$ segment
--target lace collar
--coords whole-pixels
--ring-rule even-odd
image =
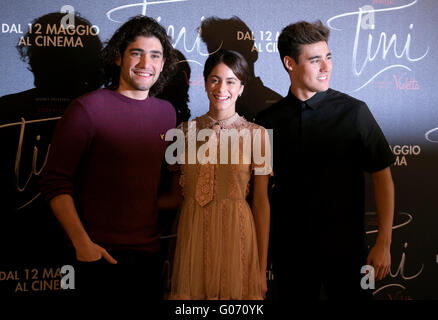
[[[237,113],[226,119],[221,120],[217,120],[213,118],[207,114],[205,114],[196,119],[199,123],[201,127],[206,128],[211,128],[215,125],[219,125],[221,129],[227,129],[236,128],[242,123],[244,119]]]

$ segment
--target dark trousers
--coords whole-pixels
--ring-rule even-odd
[[[338,257],[325,257],[318,260],[312,259],[293,259],[285,260],[281,259],[278,261],[274,262],[274,271],[277,284],[279,300],[300,300],[315,301],[320,299],[337,300],[371,300],[373,291],[370,289],[363,289],[361,286],[361,279],[365,276],[361,272],[361,266],[367,264],[362,259],[343,261]]]
[[[81,262],[76,260],[74,263],[75,271],[75,295],[86,297],[97,297],[101,296],[114,297],[134,297],[139,298],[145,301],[158,300],[162,300],[162,265],[161,258],[159,253],[149,253],[141,251],[128,251],[124,250],[118,251],[114,251],[108,250],[109,254],[117,260],[118,264],[111,264],[104,259],[93,262]]]

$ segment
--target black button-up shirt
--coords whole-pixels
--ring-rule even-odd
[[[275,184],[272,203],[274,230],[275,236],[283,241],[301,239],[307,235],[303,243],[313,245],[317,249],[325,251],[334,246],[346,250],[363,249],[365,237],[364,226],[364,172],[375,172],[390,166],[394,161],[394,157],[382,132],[365,103],[338,91],[330,89],[317,93],[306,101],[301,101],[289,91],[289,95],[260,113],[256,118],[256,122],[268,129],[273,129],[273,169],[275,173]]]

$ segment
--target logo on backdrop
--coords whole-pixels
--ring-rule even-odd
[[[417,278],[422,274],[424,268],[424,264],[419,265],[412,271],[412,267],[414,265],[410,259],[409,264],[409,271],[406,267],[406,261],[408,260],[408,256],[406,252],[408,248],[408,242],[404,240],[403,244],[401,257],[395,272],[391,272],[397,264],[392,263],[392,265],[389,273],[389,277],[383,280],[385,284],[375,290],[373,293],[377,298],[395,300],[405,299],[410,301],[411,297],[407,293],[407,286],[408,282]],[[408,225],[413,221],[413,215],[406,212],[397,212],[394,216],[394,223],[392,229],[395,230],[399,229]],[[366,232],[367,235],[377,234],[378,230],[378,221],[376,212],[368,212],[365,214],[367,231]],[[365,276],[362,280],[369,285],[372,285],[372,280]],[[392,247],[394,250],[396,244],[392,243]],[[392,260],[394,263],[394,255],[392,255]]]
[[[278,53],[278,49],[277,44],[280,33],[280,31],[273,32],[271,31],[260,31],[256,32],[244,31],[236,31],[236,41],[243,41],[250,40],[254,41],[253,47],[252,47],[251,51],[256,51],[260,53]]]
[[[372,0],[372,4],[390,5],[395,5],[395,0]]]
[[[49,291],[70,290],[75,289],[75,271],[73,266],[69,265],[64,265],[60,268],[36,268],[20,270],[16,270],[0,271],[0,283],[7,282],[12,284],[11,289],[14,293],[45,292]]]
[[[400,91],[406,92],[409,91],[418,91],[421,87],[419,82],[414,75],[411,75],[406,72],[402,72],[401,74],[393,74],[392,79],[384,81],[376,81],[376,85],[377,85],[379,89],[385,89],[394,88]]]
[[[425,133],[425,139],[430,142],[434,143],[438,143],[438,127],[437,127],[430,130]]]
[[[400,6],[387,8],[377,9],[370,5],[363,6],[357,11],[340,14],[328,19],[327,24],[330,28],[339,31],[343,30],[333,26],[333,21],[350,16],[357,16],[355,37],[353,42],[352,61],[352,71],[355,76],[360,77],[364,77],[364,73],[367,69],[368,65],[378,59],[382,62],[386,62],[389,57],[399,59],[400,63],[393,64],[387,63],[388,65],[382,68],[373,75],[367,78],[364,83],[353,91],[359,91],[377,79],[381,74],[385,73],[389,70],[396,70],[404,72],[400,74],[392,74],[391,81],[387,82],[383,82],[383,86],[394,85],[397,90],[417,90],[420,88],[417,80],[413,77],[406,74],[412,72],[411,65],[424,59],[429,54],[429,48],[415,42],[410,33],[414,28],[414,24],[409,24],[407,36],[402,49],[397,34],[388,35],[385,31],[381,32],[377,44],[373,34],[376,28],[377,13],[387,15],[410,7],[416,4],[419,0],[415,0],[407,4]],[[411,54],[411,43],[415,46],[419,48],[418,51],[422,50],[422,53],[415,55]],[[366,56],[360,62],[359,52],[366,52]],[[361,43],[367,41],[367,47],[362,49]],[[368,38],[364,37],[363,32],[368,32]]]
[[[34,143],[31,163],[29,168],[25,168],[28,173],[27,179],[25,178],[22,184],[23,178],[21,176],[23,159],[22,159],[24,136],[26,125],[37,124],[55,121],[62,117],[54,117],[45,119],[32,120],[26,121],[23,117],[21,122],[4,124],[0,125],[0,129],[15,126],[20,126],[18,142],[14,168],[15,184],[15,189],[19,192],[24,192],[34,177],[38,177],[41,173],[46,164],[47,159],[50,148],[50,144],[49,144],[42,157],[44,160],[39,169],[36,161],[40,159],[39,154],[40,151],[36,145],[41,138],[40,135],[36,136]],[[37,192],[33,194],[22,203],[16,209],[20,210],[30,204],[40,196],[41,192]]]
[[[1,33],[10,33],[23,34],[23,31],[27,32],[27,36],[21,36],[17,45],[44,47],[84,47],[84,45],[81,36],[97,36],[99,33],[99,27],[95,25],[85,25],[81,24],[75,25],[75,11],[73,7],[69,5],[66,5],[61,8],[60,12],[65,14],[60,24],[51,24],[43,25],[39,23],[23,25],[19,23],[8,24],[2,23]]]
[[[27,60],[36,80],[35,89],[17,94],[4,107],[7,117],[0,123],[0,134],[7,144],[4,150],[7,158],[7,166],[2,168],[12,179],[6,179],[8,192],[12,191],[17,194],[17,198],[9,197],[14,209],[19,210],[27,207],[40,196],[37,180],[45,165],[50,147],[50,138],[56,122],[64,111],[71,100],[71,96],[75,96],[96,89],[100,86],[98,77],[88,75],[76,70],[74,75],[68,72],[68,66],[64,66],[65,72],[62,79],[66,89],[61,93],[55,90],[48,96],[46,91],[39,88],[53,87],[53,82],[59,82],[54,74],[58,75],[51,68],[55,69],[60,56],[67,57],[69,61],[76,63],[80,54],[87,55],[86,59],[81,58],[80,63],[91,69],[95,67],[94,59],[99,54],[101,43],[97,36],[99,28],[85,20],[76,14],[73,6],[63,6],[60,11],[43,16],[28,25],[27,35],[21,37],[17,46],[26,50],[20,50],[23,60]],[[39,65],[44,72],[35,71],[31,64]],[[24,30],[21,25],[15,25],[14,30],[20,31]],[[69,47],[67,51],[59,52],[60,47]],[[12,109],[16,103],[19,107],[18,110]],[[50,76],[44,77],[45,72]],[[6,29],[13,26],[2,27]],[[44,48],[43,55],[40,50]],[[77,46],[77,50],[72,49]]]
[[[421,153],[421,147],[418,145],[394,145],[389,147],[396,158],[395,163],[392,165],[397,166],[408,166],[408,160],[409,160],[420,155]]]
[[[168,5],[171,3],[181,2],[185,2],[189,0],[173,0],[151,1],[145,0],[142,2],[135,3],[131,4],[128,4],[117,7],[110,10],[106,13],[108,19],[111,21],[118,23],[122,23],[122,21],[124,21],[128,18],[132,16],[131,11],[129,11],[130,8],[137,7],[141,10],[141,14],[145,16],[147,15],[147,12],[148,6],[155,5],[160,5],[164,4]],[[123,18],[119,20],[120,12],[121,11],[125,11],[128,9],[130,15],[128,16],[123,16]],[[118,17],[114,17],[117,15],[114,13],[119,13]]]

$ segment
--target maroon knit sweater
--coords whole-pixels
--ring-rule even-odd
[[[175,127],[176,117],[174,109],[170,103],[150,96],[145,100],[135,100],[108,89],[101,89],[83,96],[73,101],[58,124],[53,138],[48,160],[40,184],[43,196],[49,201],[54,197],[61,194],[70,194],[74,197],[77,210],[87,232],[92,240],[108,249],[135,249],[155,252],[159,250],[159,232],[157,224],[157,194],[160,176],[160,169],[167,143],[161,136],[169,129]]]

